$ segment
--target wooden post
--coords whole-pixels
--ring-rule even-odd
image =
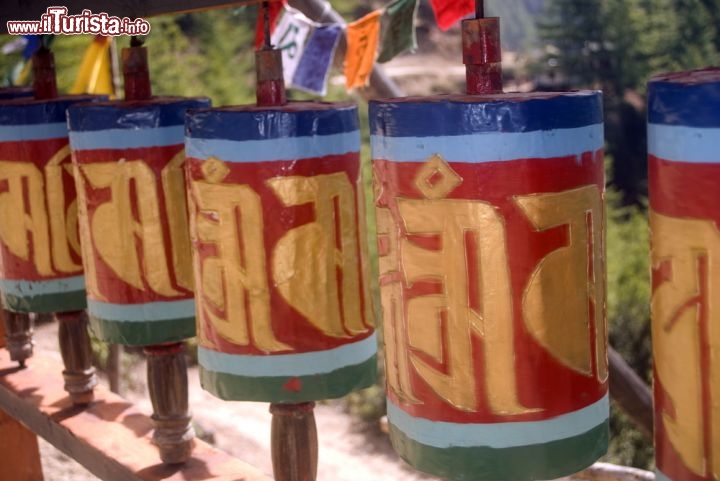
[[[92,353],[90,339],[87,328],[88,324],[86,311],[75,311],[63,313],[55,313],[55,318],[59,324],[59,345],[65,368],[63,372],[65,383],[65,389],[69,394],[74,404],[79,405],[85,405],[93,401],[93,389],[97,384],[96,370],[92,365]]]
[[[271,453],[274,477],[276,481],[315,481],[317,473],[318,455],[318,441],[316,425],[314,415],[315,402],[288,404],[272,403],[269,410],[272,414],[271,435]]]
[[[37,437],[20,423],[0,409],[0,451],[5,459],[11,461],[0,462],[0,479],[4,480],[27,481],[39,481],[43,480]],[[5,347],[5,329],[4,322],[0,322],[0,348]],[[4,316],[4,311],[0,309],[0,315]]]
[[[33,352],[32,330],[33,320],[30,314],[24,313],[17,313],[3,309],[4,327],[5,333],[4,337],[6,341],[7,349],[10,355],[10,359],[19,363],[20,367],[24,367],[26,360],[32,356]]]
[[[155,427],[153,435],[153,442],[158,446],[162,461],[169,464],[180,463],[188,461],[194,445],[194,431],[191,425],[191,415],[188,408],[188,388],[187,369],[184,344],[180,343],[171,343],[163,345],[146,347],[144,351],[147,356],[147,372],[148,386],[153,409],[152,417]]]

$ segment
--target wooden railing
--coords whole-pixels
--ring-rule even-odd
[[[25,368],[10,360],[7,350],[0,348],[0,460],[0,480],[33,481],[43,480],[37,436],[41,437],[83,466],[100,479],[111,481],[152,481],[157,480],[198,481],[202,480],[235,481],[270,481],[271,479],[255,468],[197,439],[191,459],[183,465],[166,465],[160,462],[157,449],[151,442],[152,421],[131,403],[102,387],[95,387],[95,401],[85,408],[74,406],[63,386],[62,366],[57,360],[37,353],[29,360]],[[5,336],[0,322],[0,346],[4,346]]]

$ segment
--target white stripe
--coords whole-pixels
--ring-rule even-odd
[[[241,376],[256,377],[271,377],[302,376],[327,373],[348,366],[356,365],[366,361],[376,354],[377,348],[377,341],[376,334],[374,333],[369,337],[354,343],[323,351],[290,354],[268,355],[247,355],[223,353],[201,347],[197,348],[199,364],[206,370]]]
[[[720,163],[720,128],[703,128],[648,124],[648,150],[650,154],[665,160],[694,163]]]
[[[212,157],[216,157],[224,161],[241,163],[250,162],[282,161],[325,156],[346,154],[350,152],[359,152],[360,146],[360,135],[358,131],[319,136],[295,137],[287,137],[265,140],[254,140],[240,141],[186,137],[186,157],[190,158],[205,159]]]
[[[190,318],[195,316],[195,303],[194,299],[187,299],[176,301],[161,301],[138,304],[117,304],[104,302],[88,299],[87,304],[88,313],[95,316],[108,321],[127,322],[140,322],[155,321]]]
[[[425,162],[432,154],[440,154],[447,162],[477,163],[534,158],[551,158],[593,152],[602,148],[604,144],[602,123],[578,128],[525,132],[492,132],[467,135],[428,137],[391,137],[371,135],[372,158],[401,162]]]
[[[438,448],[485,446],[495,448],[505,448],[547,443],[580,435],[598,426],[609,417],[609,403],[607,394],[598,401],[582,409],[547,420],[497,423],[467,424],[433,421],[412,416],[404,411],[388,399],[387,410],[389,422],[409,437],[419,443]]]
[[[69,135],[72,150],[121,149],[158,147],[184,144],[184,125],[166,127],[131,129],[108,129],[92,131],[71,131]]]
[[[80,275],[66,278],[43,280],[22,280],[0,279],[0,288],[4,293],[22,297],[32,297],[42,295],[65,293],[83,290],[85,289],[84,276]]]
[[[47,140],[47,139],[64,138],[68,137],[68,128],[66,122],[59,122],[57,123],[47,123],[20,125],[6,125],[0,126],[0,142],[12,141]]]

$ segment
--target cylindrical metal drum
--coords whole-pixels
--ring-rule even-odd
[[[72,96],[50,100],[14,99],[0,102],[0,286],[4,308],[17,312],[62,312],[82,310],[86,305],[80,245],[77,230],[77,205],[68,138],[66,110],[72,104],[98,99],[92,96]]]
[[[185,194],[184,157],[184,116],[187,109],[209,106],[208,99],[161,98],[146,101],[97,103],[74,106],[68,113],[78,195],[80,232],[86,276],[89,316],[94,333],[104,341],[128,345],[154,345],[193,337],[195,329],[192,269]]]
[[[370,117],[388,394],[388,417],[393,446],[404,459],[420,470],[452,480],[525,480],[557,478],[584,468],[606,452],[608,439],[607,348],[605,302],[603,128],[600,92],[458,95],[371,101]]]
[[[376,345],[368,287],[367,260],[362,255],[364,246],[359,157],[360,139],[357,110],[354,105],[306,102],[274,107],[232,107],[198,111],[188,116],[186,136],[188,190],[196,288],[200,369],[203,388],[224,399],[293,403],[339,397],[351,391],[371,385],[376,373]]]
[[[653,291],[651,303],[654,370],[655,438],[657,476],[659,480],[688,481],[712,480],[720,478],[720,319],[714,305],[720,297],[720,213],[720,68],[655,76],[649,83],[648,138]]]

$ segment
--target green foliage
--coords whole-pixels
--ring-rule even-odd
[[[620,194],[610,190],[607,195],[607,310],[610,343],[636,371],[642,377],[649,382],[651,378],[650,316],[649,305],[651,290],[649,276],[649,231],[646,211],[636,205],[621,207]],[[614,463],[648,469],[652,469],[653,463],[652,444],[614,404],[611,410],[611,440],[607,460]]]

